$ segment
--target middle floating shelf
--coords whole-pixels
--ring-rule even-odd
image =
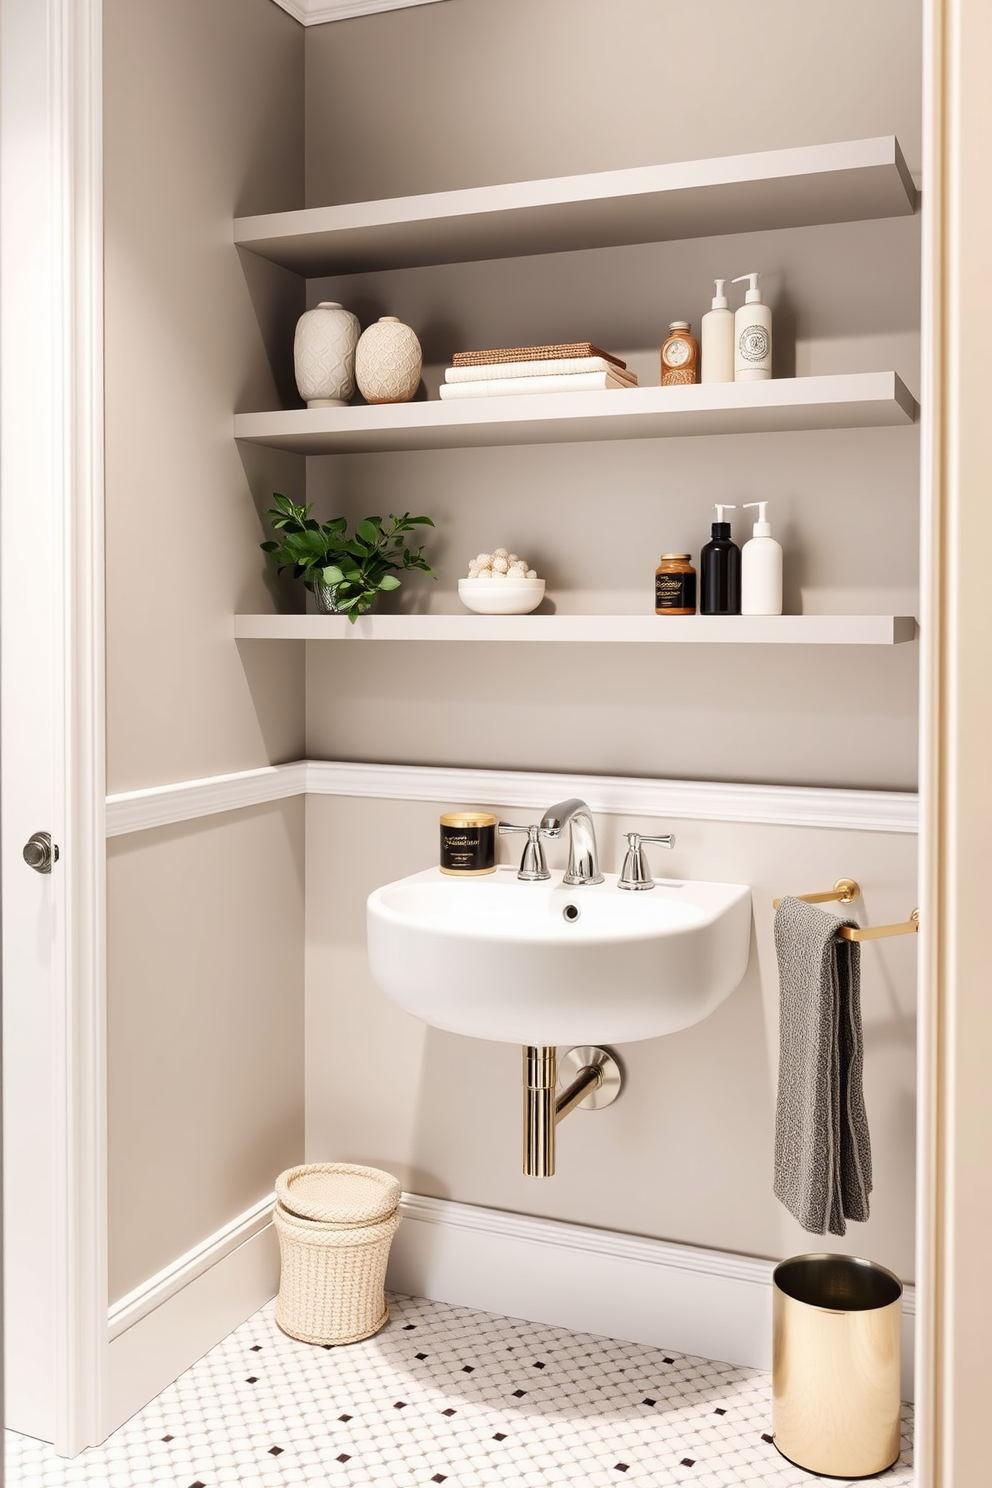
[[[484,397],[460,401],[434,400],[399,404],[236,414],[233,430],[237,439],[307,455],[483,447],[702,435],[758,433],[911,425],[917,417],[917,403],[899,376],[891,371],[769,380],[765,382],[636,388],[610,391]]]
[[[653,615],[557,615],[483,616],[471,614],[441,615],[367,615],[352,625],[346,616],[328,615],[245,614],[234,617],[235,638],[328,641],[408,641],[664,643],[848,645],[893,645],[911,641],[917,633],[914,617],[841,615],[660,617]]]

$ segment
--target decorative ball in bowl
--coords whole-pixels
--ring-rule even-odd
[[[504,549],[497,549],[493,554],[483,553],[469,563],[469,577],[459,580],[458,589],[460,599],[467,608],[479,614],[506,615],[530,613],[540,605],[545,593],[545,583],[529,565],[526,560]]]

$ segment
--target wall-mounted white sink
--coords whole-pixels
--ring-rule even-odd
[[[478,878],[450,877],[433,868],[383,886],[369,896],[367,913],[370,966],[375,982],[388,998],[432,1026],[475,1037],[531,1045],[623,1043],[672,1033],[702,1020],[727,998],[744,976],[749,956],[751,904],[747,885],[661,879],[649,894],[618,890],[616,874],[595,886],[565,887],[558,872],[545,882],[521,883],[513,867]]]

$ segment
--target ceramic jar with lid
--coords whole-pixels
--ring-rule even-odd
[[[422,368],[422,349],[414,331],[394,316],[383,316],[363,332],[357,346],[355,368],[358,387],[369,404],[403,402],[411,400],[419,387]]]

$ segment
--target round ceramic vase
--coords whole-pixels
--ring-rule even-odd
[[[355,354],[360,332],[360,325],[357,317],[336,302],[321,302],[317,307],[304,313],[297,323],[294,342],[294,356],[296,379],[300,395],[310,408],[346,406],[355,390]]]
[[[422,368],[422,350],[415,332],[392,315],[381,318],[362,333],[357,346],[355,364],[356,377],[361,393],[369,404],[403,402],[411,400],[419,387]]]

